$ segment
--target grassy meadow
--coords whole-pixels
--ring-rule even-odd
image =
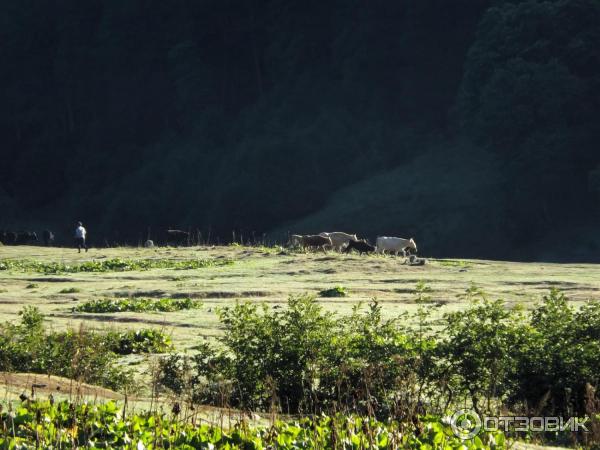
[[[223,332],[223,322],[218,319],[219,307],[232,306],[238,301],[268,304],[272,309],[282,311],[290,306],[289,297],[307,294],[315,296],[320,306],[341,316],[351,315],[355,305],[377,299],[383,318],[394,318],[405,312],[417,314],[422,305],[418,301],[418,285],[427,286],[427,303],[434,305],[434,316],[466,309],[470,304],[466,291],[474,286],[484,291],[490,299],[504,299],[506,309],[519,305],[526,309],[535,307],[553,287],[565,293],[573,305],[582,305],[586,300],[595,299],[600,288],[600,265],[581,264],[522,263],[480,260],[451,260],[429,259],[424,266],[408,266],[402,257],[374,255],[364,256],[328,252],[306,253],[274,248],[232,245],[219,247],[90,249],[86,254],[72,249],[28,246],[0,247],[0,322],[20,323],[25,319],[18,314],[25,307],[36,306],[45,318],[44,326],[51,331],[94,330],[116,333],[154,329],[173,337],[165,345],[179,354],[193,355],[204,340],[214,343]],[[5,403],[35,389],[39,400],[51,393],[58,398],[82,398],[104,400],[125,400],[122,393],[90,384],[74,382],[66,378],[41,374],[0,372],[0,391]],[[134,370],[137,387],[126,403],[135,410],[142,411],[162,405],[168,409],[180,399],[176,396],[157,394],[152,389],[158,355],[148,352],[121,352],[118,365]],[[225,417],[230,425],[243,419],[244,412],[200,404],[192,415],[212,423],[223,423]],[[57,413],[42,401],[37,406],[51,415]],[[252,423],[264,424],[266,419],[257,415]],[[27,323],[35,324],[35,315],[30,315]],[[478,323],[473,316],[468,316],[475,328]],[[64,337],[53,335],[52,339],[58,342]],[[482,380],[486,376],[482,365]]]
[[[407,266],[400,257],[346,255],[334,253],[294,253],[275,248],[233,246],[176,248],[126,248],[92,249],[87,253],[78,253],[74,249],[26,246],[0,247],[0,260],[11,259],[70,265],[111,259],[187,261],[192,260],[230,260],[234,263],[191,269],[160,268],[144,270],[65,273],[48,274],[31,269],[23,270],[16,268],[0,271],[0,321],[17,320],[19,310],[26,305],[36,305],[54,328],[77,327],[81,324],[91,328],[106,327],[127,329],[158,327],[170,333],[178,350],[193,348],[199,337],[213,338],[220,333],[216,311],[219,307],[246,300],[284,307],[290,294],[310,293],[318,296],[321,291],[342,285],[346,291],[346,297],[319,297],[324,308],[347,315],[356,303],[376,298],[382,306],[385,316],[395,316],[402,312],[415,310],[414,294],[417,283],[424,282],[431,290],[432,301],[440,305],[439,312],[445,312],[462,308],[467,304],[461,295],[473,284],[482,289],[492,298],[502,298],[509,304],[532,305],[553,287],[563,290],[574,303],[596,297],[600,287],[600,265],[580,264],[521,263],[477,260],[428,260],[424,266]],[[181,299],[188,298],[202,301],[202,307],[169,312],[127,312],[95,313],[74,312],[73,309],[89,301],[107,298]]]

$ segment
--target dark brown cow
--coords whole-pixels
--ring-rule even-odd
[[[33,243],[38,241],[37,233],[35,232],[18,232],[20,233],[16,233],[16,237],[15,242],[18,245]]]
[[[350,240],[347,245],[343,252],[348,254],[352,250],[358,251],[361,255],[364,253],[371,253],[375,251],[375,247],[370,244],[364,240]]]
[[[305,249],[307,248],[316,249],[322,249],[324,252],[326,248],[332,248],[332,243],[331,238],[318,235],[290,235],[290,244],[293,246],[299,246]]]
[[[14,238],[10,232],[3,230],[1,231],[0,232],[0,241],[3,245],[7,245],[14,244]]]

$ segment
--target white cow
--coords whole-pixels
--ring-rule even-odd
[[[416,242],[412,238],[408,239],[395,237],[389,237],[381,236],[377,237],[376,244],[376,249],[377,253],[384,254],[386,251],[392,253],[397,253],[401,252],[405,254],[406,249],[412,249],[416,254],[417,250]]]
[[[341,232],[323,232],[318,235],[325,237],[329,237],[331,240],[333,249],[337,251],[341,251],[346,244],[350,241],[354,241],[358,240],[356,233],[352,235],[347,233]]]

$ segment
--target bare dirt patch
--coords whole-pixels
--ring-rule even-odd
[[[22,390],[26,395],[30,396],[33,388],[35,395],[44,394],[59,394],[77,397],[96,397],[104,399],[122,400],[124,396],[111,390],[97,386],[91,385],[66,378],[57,376],[45,375],[30,373],[16,373],[0,372],[0,384],[4,385],[6,389]]]

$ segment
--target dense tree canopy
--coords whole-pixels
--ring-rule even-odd
[[[312,233],[334,226],[372,236],[379,234],[413,235],[425,242],[428,254],[473,255],[475,247],[479,256],[535,257],[555,235],[570,237],[564,248],[577,249],[570,257],[591,257],[598,248],[600,177],[600,3],[596,0],[535,0],[305,1],[212,0],[167,2],[155,0],[25,1],[5,1],[0,7],[1,109],[0,228],[54,228],[66,235],[74,220],[86,221],[92,238],[136,241],[148,231],[170,227],[202,229],[227,240],[233,230],[248,234],[313,227]],[[340,210],[337,192],[358,200],[366,211],[380,208],[384,220]],[[437,194],[424,194],[439,179],[446,180]],[[497,239],[484,239],[491,225]]]
[[[562,221],[581,221],[593,206],[597,194],[587,188],[586,183],[591,172],[600,161],[598,115],[600,111],[600,47],[600,3],[585,0],[573,1],[563,0],[555,2],[539,2],[529,1],[516,4],[507,3],[488,10],[479,25],[477,37],[468,54],[459,102],[465,133],[496,152],[505,160],[507,177],[511,177],[513,186],[509,192],[510,210],[515,229],[523,237],[528,239],[545,228],[554,228]]]

